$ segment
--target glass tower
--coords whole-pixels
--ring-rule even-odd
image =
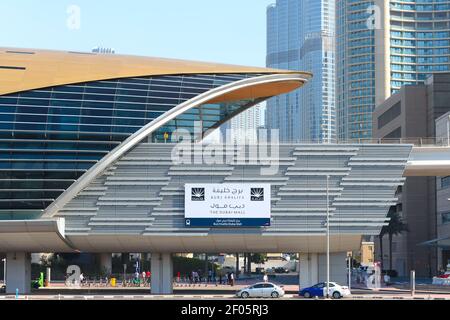
[[[244,111],[240,114],[230,120],[221,127],[221,131],[222,137],[230,138],[232,143],[258,143],[258,131],[263,125],[262,121],[263,115],[263,105],[257,105],[253,107]],[[227,137],[227,133],[231,136]]]
[[[335,96],[335,71],[334,67],[335,59],[334,39],[335,27],[335,0],[308,1],[304,0],[277,0],[276,4],[270,5],[267,10],[267,66],[273,68],[311,71],[314,76],[302,91],[298,90],[286,95],[279,96],[268,101],[267,110],[266,126],[270,129],[280,129],[280,141],[305,141],[328,142],[333,141],[336,137]]]
[[[371,0],[337,0],[337,19],[336,23],[337,35],[337,89],[338,137],[342,139],[363,139],[372,137],[372,113],[374,108],[405,85],[421,84],[431,73],[448,72],[450,64],[450,0]]]

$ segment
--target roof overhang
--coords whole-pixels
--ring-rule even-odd
[[[29,220],[4,220],[0,221],[0,252],[71,252],[76,251],[65,238],[65,221],[62,217],[55,219]]]
[[[44,50],[9,48],[0,48],[0,59],[2,68],[0,68],[0,95],[41,88],[86,82],[121,78],[189,74],[213,74],[236,73],[263,74],[279,74],[284,73],[300,74],[309,79],[312,75],[308,72],[290,71],[257,67],[252,67],[171,59],[111,54],[99,54],[87,52],[71,52]]]

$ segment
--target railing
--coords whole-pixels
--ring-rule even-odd
[[[364,138],[343,140],[339,140],[333,139],[329,141],[315,141],[297,140],[293,143],[306,144],[411,144],[415,146],[450,146],[450,138],[441,138],[429,137],[425,138],[419,137],[411,137],[409,138]]]
[[[305,144],[322,144],[320,145],[333,144],[345,145],[348,144],[408,144],[420,147],[433,146],[447,147],[448,145],[450,148],[450,138],[436,138],[430,137],[428,138],[367,138],[343,140],[339,140],[333,139],[329,141],[300,140],[295,140],[291,142],[262,141],[258,143],[272,145],[282,145]],[[208,141],[203,144],[233,145],[232,142],[220,143],[212,141]],[[254,142],[236,141],[234,145],[245,145],[254,144]],[[176,144],[170,141],[165,142],[155,141],[150,143],[157,144]],[[197,140],[192,143],[203,143]]]
[[[450,146],[450,138],[438,138],[428,137],[426,138],[388,138],[374,139],[376,138],[368,139],[357,139],[352,143],[369,144],[411,144],[415,146],[421,146],[419,147],[426,146]]]

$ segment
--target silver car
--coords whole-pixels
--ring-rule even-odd
[[[283,297],[285,293],[283,288],[279,286],[272,283],[267,282],[261,282],[242,289],[235,293],[237,297],[246,298],[276,298]]]

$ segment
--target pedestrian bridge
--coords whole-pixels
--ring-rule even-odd
[[[404,177],[421,176],[450,176],[450,146],[415,146],[412,150],[404,172]]]

